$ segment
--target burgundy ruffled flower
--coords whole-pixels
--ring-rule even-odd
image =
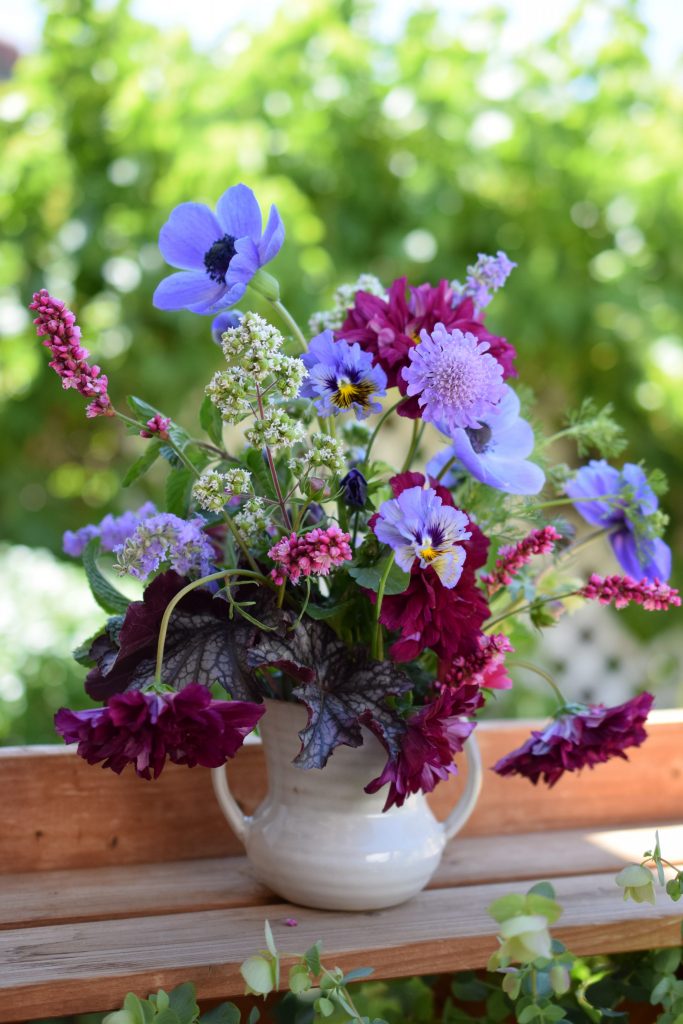
[[[466,719],[485,703],[477,686],[464,686],[455,690],[445,690],[436,698],[409,718],[398,755],[389,758],[383,772],[365,787],[365,792],[374,793],[388,783],[389,790],[383,811],[394,805],[401,806],[409,795],[418,791],[431,792],[439,781],[456,772],[452,757],[463,750],[464,743],[475,727],[475,723]]]
[[[477,652],[481,627],[489,614],[488,602],[477,585],[476,572],[486,563],[489,541],[474,522],[468,521],[467,528],[471,534],[470,539],[461,543],[467,553],[461,575],[455,587],[448,589],[442,584],[436,572],[430,567],[422,569],[417,562],[412,568],[410,584],[403,593],[384,597],[379,621],[388,628],[401,634],[389,652],[395,661],[412,661],[427,648],[431,648],[439,658],[449,664],[459,656],[473,655]],[[390,481],[395,498],[407,488],[425,485],[425,478],[421,473],[407,472],[393,477]],[[455,507],[451,493],[437,481],[430,478],[429,483],[447,506]]]
[[[394,281],[389,289],[387,301],[367,292],[357,291],[354,304],[336,335],[349,342],[358,342],[363,350],[371,353],[386,373],[389,387],[398,387],[402,394],[406,394],[407,385],[402,376],[402,369],[410,365],[408,352],[419,340],[421,330],[432,332],[437,323],[442,323],[449,332],[455,329],[472,334],[480,341],[489,342],[489,353],[502,365],[504,378],[517,375],[513,365],[516,354],[514,347],[504,338],[492,335],[476,316],[472,297],[465,298],[454,306],[454,294],[448,282],[442,279],[436,287],[429,284],[409,288],[406,295],[407,279],[403,277]],[[398,409],[399,414],[415,419],[420,417],[421,411],[416,397],[408,398]]]
[[[101,763],[118,774],[129,764],[133,765],[138,776],[148,779],[159,777],[168,757],[173,763],[190,766],[218,767],[236,754],[247,734],[253,730],[264,712],[265,707],[251,702],[213,700],[208,687],[193,683],[176,692],[160,693],[132,690],[111,697],[103,708],[75,712],[64,707],[55,714],[55,727],[67,743],[78,742],[78,754],[90,764]]]
[[[651,694],[645,692],[616,707],[608,708],[603,705],[587,705],[573,712],[569,707],[543,731],[535,731],[523,746],[500,759],[492,769],[501,775],[523,775],[536,784],[541,776],[549,786],[553,786],[566,771],[576,771],[586,766],[591,767],[617,756],[627,760],[624,748],[641,745],[648,735],[643,726],[654,700]]]

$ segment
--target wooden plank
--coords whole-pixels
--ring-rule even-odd
[[[243,851],[215,804],[208,771],[169,765],[157,782],[140,781],[128,770],[121,776],[89,766],[66,748],[9,748],[0,752],[0,873],[170,861],[237,855]],[[495,835],[559,829],[631,826],[653,821],[662,824],[679,820],[683,797],[683,711],[656,713],[653,717],[648,742],[632,753],[629,763],[618,759],[581,774],[565,776],[551,791],[542,785],[534,787],[525,779],[502,779],[488,770],[478,805],[463,835]],[[232,790],[248,811],[258,805],[267,787],[261,748],[256,744],[244,747],[230,768]],[[500,756],[523,743],[534,723],[482,722],[477,731],[485,767],[493,765]],[[440,785],[430,799],[436,814],[442,818],[455,800],[461,779]]]
[[[15,874],[0,877],[0,929],[198,911],[272,904],[276,899],[268,889],[256,881],[244,856],[158,864]],[[429,888],[438,889],[505,881],[512,887],[516,882],[542,877],[551,878],[573,874],[617,871],[626,863],[641,860],[643,851],[654,844],[654,828],[592,832],[572,831],[512,835],[497,843],[489,837],[460,837],[450,844]],[[674,863],[683,863],[683,825],[659,829],[664,855]]]
[[[429,891],[399,907],[367,914],[337,914],[292,907],[287,904],[13,930],[0,933],[0,1022],[39,1017],[58,1007],[61,1014],[111,1009],[119,1004],[128,989],[144,995],[162,985],[167,988],[188,979],[196,982],[200,998],[226,998],[243,992],[238,964],[263,945],[263,919],[269,918],[282,950],[301,951],[318,939],[323,940],[326,962],[346,968],[374,966],[380,978],[453,971],[482,967],[495,947],[494,937],[497,927],[485,910],[492,900],[511,891],[508,883]],[[555,886],[565,913],[553,932],[578,955],[674,946],[680,944],[680,910],[667,900],[654,907],[623,902],[612,879],[599,875],[556,879]],[[299,923],[295,930],[285,927],[284,918],[294,915]]]

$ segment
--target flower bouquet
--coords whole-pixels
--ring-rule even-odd
[[[529,390],[514,386],[516,349],[485,326],[484,312],[515,266],[503,253],[480,255],[461,281],[411,286],[401,277],[387,288],[369,273],[337,290],[332,308],[313,317],[306,333],[281,302],[278,281],[263,269],[284,245],[284,225],[274,206],[264,227],[254,192],[240,184],[223,193],[214,210],[190,201],[175,208],[159,234],[161,254],[180,271],[161,280],[153,299],[158,309],[210,315],[217,367],[199,411],[199,437],[138,397],[129,398],[125,414],[112,403],[107,376],[88,360],[73,313],[44,290],[33,296],[34,321],[64,386],[87,398],[86,416],[118,418],[144,441],[123,483],[128,486],[160,460],[168,469],[165,511],[150,504],[64,535],[65,553],[81,558],[95,599],[111,617],[74,655],[88,670],[84,690],[100,707],[56,714],[56,729],[88,762],[121,771],[129,763],[142,778],[157,778],[166,762],[219,769],[258,724],[266,745],[272,794],[247,828],[219,772],[216,790],[260,875],[283,895],[324,906],[379,907],[406,897],[427,883],[447,838],[461,825],[476,795],[477,759],[471,734],[487,698],[511,685],[506,666],[513,621],[540,629],[552,627],[569,605],[589,601],[661,611],[681,602],[669,585],[670,551],[660,536],[667,520],[657,506],[663,480],[636,464],[610,465],[625,444],[610,411],[586,401],[558,432],[543,439],[528,420]],[[553,721],[493,767],[501,775],[519,774],[554,785],[564,772],[593,766],[642,743],[652,697],[645,692],[618,707],[568,704],[560,694]],[[465,804],[441,833],[422,796],[455,771],[454,757],[469,748],[471,788]],[[606,534],[624,574],[577,579],[571,570],[578,548]],[[549,462],[552,445],[559,437],[576,441],[579,456],[597,456],[577,471]],[[405,442],[396,443],[391,465],[378,456],[378,438],[392,417],[405,419]],[[115,573],[132,575],[146,584],[139,600],[129,601],[101,568],[105,558]],[[256,312],[236,312],[249,287],[280,328]],[[557,514],[569,504],[593,529],[584,536]]]

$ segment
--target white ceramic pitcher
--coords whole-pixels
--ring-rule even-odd
[[[243,814],[231,793],[224,768],[213,770],[213,783],[218,801],[231,827],[244,844],[256,876],[281,897],[298,904],[329,910],[373,910],[402,903],[423,889],[438,865],[445,845],[464,825],[475,805],[482,783],[481,758],[473,736],[465,743],[468,771],[464,795],[444,823],[436,821],[422,793],[412,795],[400,806],[382,813],[387,787],[375,794],[365,794],[364,786],[383,771],[387,752],[374,735],[364,729],[361,748],[338,747],[323,770],[303,770],[291,763],[301,747],[298,734],[305,726],[308,714],[302,704],[266,700],[267,710],[260,724],[269,782],[269,793],[251,818]]]

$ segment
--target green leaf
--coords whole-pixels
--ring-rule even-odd
[[[322,621],[333,617],[337,615],[341,615],[352,606],[352,601],[347,601],[342,603],[324,608],[310,603],[306,606],[306,615],[315,620]]]
[[[343,985],[351,982],[367,978],[374,973],[375,969],[370,967],[366,968],[356,968],[347,973],[342,980]]]
[[[554,1005],[544,1006],[543,1011],[545,1021],[558,1022],[565,1019],[565,1011],[563,1007],[553,1004]]]
[[[129,468],[122,481],[122,487],[128,487],[136,480],[147,472],[156,461],[161,453],[162,443],[157,439],[151,439],[146,442],[146,446],[143,453]]]
[[[179,986],[169,993],[170,1007],[177,1015],[182,1024],[193,1024],[199,1012],[196,1000],[196,992],[194,984],[187,982]]]
[[[297,964],[290,969],[289,976],[289,986],[290,990],[293,994],[298,995],[309,990],[312,984],[308,969],[304,964]]]
[[[527,895],[537,894],[551,900],[555,900],[556,896],[554,888],[550,882],[546,881],[541,881],[532,886],[528,891]]]
[[[654,1006],[660,1003],[669,992],[671,987],[672,980],[671,976],[667,975],[659,980],[652,990],[650,996],[650,1004]]]
[[[555,900],[539,894],[530,892],[526,898],[527,911],[532,914],[538,914],[544,916],[550,924],[555,923],[562,914],[562,907]]]
[[[320,958],[322,942],[318,941],[313,946],[308,949],[304,955],[305,962],[312,974],[317,977],[321,971],[321,962]]]
[[[134,415],[140,420],[145,423],[156,415],[164,415],[158,410],[145,401],[134,396],[127,396],[127,402]]]
[[[93,644],[96,639],[108,632],[118,633],[123,623],[125,615],[116,615],[108,619],[103,628],[98,629],[95,633],[79,644],[72,652],[72,656],[77,663],[87,668],[91,667],[95,664],[95,660],[90,656],[90,651]]]
[[[316,1001],[315,1006],[316,1011],[324,1017],[330,1017],[334,1012],[334,1003],[327,997],[324,996]]]
[[[517,1018],[518,1024],[530,1024],[528,1023],[541,1015],[541,1011],[537,1004],[531,1004],[522,1009]]]
[[[653,965],[656,971],[661,974],[672,974],[676,972],[681,962],[682,950],[678,948],[661,949],[656,952],[653,958]]]
[[[240,966],[240,972],[248,988],[257,995],[267,995],[274,989],[273,964],[261,956],[251,956]]]
[[[261,1016],[260,1011],[257,1007],[253,1007],[249,1015],[248,1020],[248,1024],[255,1024],[259,1021]]]
[[[219,1005],[201,1016],[200,1020],[200,1024],[240,1024],[241,1018],[241,1012],[232,1002],[227,1002]]]
[[[277,957],[278,953],[275,943],[271,927],[268,920],[266,920],[264,925],[265,939],[267,948],[273,957]]]
[[[162,1009],[154,1018],[154,1024],[186,1024],[179,1017],[175,1011],[169,1007]]]
[[[145,1017],[142,1002],[134,993],[128,993],[124,999],[123,1010],[129,1014],[132,1024],[145,1024]]]
[[[676,903],[681,897],[681,881],[679,876],[675,878],[671,879],[666,883],[666,891],[669,896]]]
[[[219,409],[207,395],[203,400],[200,407],[199,418],[201,427],[209,437],[212,442],[222,448],[223,440],[223,423],[222,416]]]
[[[377,592],[380,584],[381,579],[386,567],[386,558],[372,566],[365,567],[351,566],[348,571],[350,575],[357,583],[361,587]],[[393,562],[386,580],[384,594],[389,596],[403,593],[407,588],[410,581],[410,573],[405,572]]]
[[[501,923],[512,917],[526,912],[526,897],[519,894],[509,894],[494,901],[488,908],[488,912],[497,922]]]
[[[169,475],[166,482],[166,507],[167,511],[184,519],[188,513],[194,476],[189,469],[175,469]]]
[[[90,540],[83,552],[82,559],[87,580],[95,600],[103,610],[111,614],[125,614],[131,601],[121,593],[102,575],[97,564],[97,559],[100,549],[100,539],[96,537]]]

